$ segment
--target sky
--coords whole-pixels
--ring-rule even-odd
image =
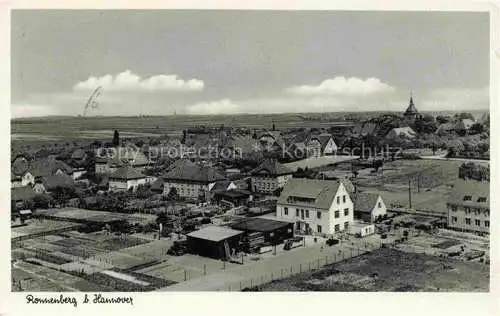
[[[418,109],[422,111],[489,109],[489,14],[469,12],[374,12],[338,11],[252,11],[112,10],[13,10],[11,18],[11,116],[16,117],[81,114],[94,89],[101,87],[103,92],[97,99],[97,107],[89,109],[89,115],[139,115],[208,114],[363,111],[404,111],[411,93]]]

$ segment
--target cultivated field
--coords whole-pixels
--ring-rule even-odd
[[[70,229],[75,229],[81,225],[70,222],[50,220],[34,220],[25,226],[19,226],[11,228],[11,239],[27,238],[41,234],[48,234],[52,232],[61,230]]]
[[[445,291],[486,292],[489,288],[489,266],[472,262],[464,262],[422,254],[410,253],[384,248],[325,267],[313,272],[302,273],[285,279],[275,281],[250,289],[256,291],[389,291],[393,292],[424,291]]]
[[[156,217],[150,214],[130,214],[118,213],[102,211],[91,210],[76,208],[63,208],[61,209],[37,210],[37,215],[49,216],[68,221],[75,220],[86,220],[98,222],[104,222],[114,220],[126,220],[130,222],[147,223],[154,221]]]

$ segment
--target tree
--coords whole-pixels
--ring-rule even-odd
[[[480,123],[475,123],[471,126],[470,130],[470,134],[480,134],[485,130],[484,126]]]
[[[172,189],[171,187],[167,195],[167,196],[169,199],[170,200],[174,200],[174,201],[178,199],[179,197],[176,187],[172,187]]]
[[[448,116],[443,116],[441,115],[436,117],[436,120],[440,125],[443,124],[447,123],[451,121],[451,118]]]
[[[115,146],[119,146],[120,142],[119,138],[119,134],[118,130],[115,130],[114,133],[112,143]]]
[[[473,121],[475,120],[472,114],[467,112],[462,112],[460,113],[455,115],[455,116],[458,120],[465,119],[469,119]]]
[[[455,139],[450,142],[448,146],[449,154],[448,152],[448,157],[454,157],[458,154],[464,151],[465,147],[462,141]]]
[[[49,198],[45,195],[36,195],[33,200],[34,202],[34,208],[37,209],[44,209],[49,208],[49,202],[50,202]]]
[[[433,116],[429,115],[423,115],[425,116],[418,117],[414,124],[415,131],[420,134],[425,133],[434,133],[437,129],[437,125],[435,120]]]
[[[56,186],[52,192],[52,194],[54,199],[60,207],[64,207],[66,204],[67,200],[75,196],[75,189],[70,187],[68,187]]]

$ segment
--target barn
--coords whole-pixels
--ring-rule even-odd
[[[190,253],[212,258],[217,259],[228,259],[228,257],[233,256],[240,250],[240,242],[244,232],[241,231],[219,226],[208,226],[199,230],[192,232],[187,235],[187,240],[188,250]]]

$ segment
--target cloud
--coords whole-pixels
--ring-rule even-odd
[[[104,88],[104,90],[117,91],[201,91],[204,87],[204,81],[196,79],[185,80],[181,79],[176,75],[168,75],[164,74],[156,75],[144,79],[128,70],[113,76],[109,74],[101,77],[90,77],[85,81],[77,83],[73,88],[75,90],[93,90],[100,86]]]
[[[60,115],[60,113],[54,108],[50,106],[46,105],[21,104],[20,104],[11,104],[11,117],[14,118],[37,117],[56,115]]]
[[[245,109],[239,105],[234,103],[229,99],[224,99],[220,100],[207,102],[200,102],[186,107],[186,112],[189,114],[213,115],[218,114],[230,114],[245,113]]]
[[[325,80],[318,85],[306,85],[293,87],[286,89],[287,92],[299,95],[334,95],[341,96],[364,95],[392,92],[396,89],[377,78],[369,78],[365,80],[354,77],[348,78],[340,76],[332,79]]]
[[[326,112],[376,111],[405,111],[407,104],[407,100],[399,97],[395,98],[372,98],[368,99],[357,96],[348,97],[322,96],[299,97],[286,95],[280,96],[259,98],[243,100],[232,100],[227,98],[221,100],[205,102],[201,102],[186,106],[183,111],[187,114],[207,115],[226,114],[239,114],[243,113],[252,114],[285,113]]]

